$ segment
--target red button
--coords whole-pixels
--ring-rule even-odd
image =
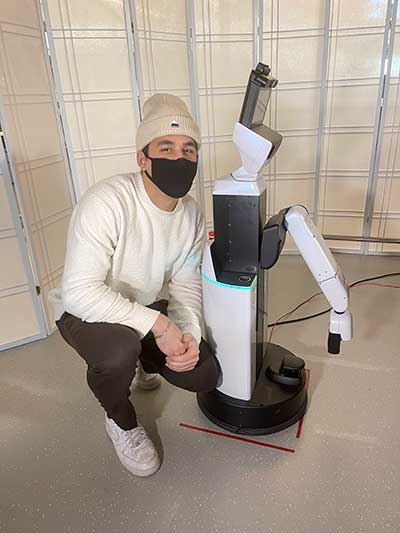
[[[215,235],[214,231],[209,231],[208,234],[208,238],[211,239],[215,239]]]

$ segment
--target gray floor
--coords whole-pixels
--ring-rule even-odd
[[[193,395],[163,383],[160,389],[151,393],[135,392],[134,401],[140,416],[154,438],[163,458],[162,469],[155,475],[146,479],[135,478],[123,469],[104,430],[102,410],[86,385],[84,363],[63,341],[57,332],[45,340],[0,353],[0,531],[21,532],[136,532],[231,532],[400,532],[400,423],[399,410],[400,388],[400,290],[372,286],[353,288],[351,301],[354,318],[354,340],[343,348],[341,357],[330,357],[326,354],[327,316],[277,329],[273,339],[305,358],[311,373],[309,410],[305,418],[301,439],[296,439],[297,426],[259,440],[295,449],[294,454],[198,432],[178,426],[182,422],[209,428],[213,427],[199,411]],[[294,256],[285,256],[271,273],[270,320],[277,317],[316,291],[316,285],[300,259]],[[338,259],[350,281],[392,271],[400,271],[400,258],[367,257],[340,255]],[[325,308],[325,301],[321,298],[304,308],[304,314]],[[391,278],[387,283],[400,285],[400,278]]]

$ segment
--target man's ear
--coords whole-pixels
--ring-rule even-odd
[[[143,170],[145,169],[146,165],[146,157],[143,151],[141,150],[139,150],[136,155],[137,163],[140,169]]]

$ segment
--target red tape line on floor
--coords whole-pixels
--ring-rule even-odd
[[[296,438],[299,439],[302,433],[303,424],[304,420],[304,416],[302,416],[299,421],[298,426],[297,432],[296,434]],[[308,389],[309,382],[310,376],[310,369],[306,369],[306,389]]]
[[[228,434],[206,428],[203,428],[183,423],[178,424],[183,427],[200,431],[215,435],[237,440],[270,448],[291,453],[295,453],[295,449],[287,448],[280,446],[242,437]]]

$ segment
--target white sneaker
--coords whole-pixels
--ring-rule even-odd
[[[160,376],[156,373],[149,373],[145,372],[140,362],[138,362],[137,369],[132,383],[134,387],[144,390],[153,390],[160,386],[161,382]]]
[[[158,453],[143,427],[139,425],[135,428],[130,430],[122,430],[113,420],[108,417],[106,412],[105,416],[106,420],[106,430],[109,436],[112,441],[118,456],[124,467],[134,475],[143,477],[152,475],[158,470],[161,464]]]

